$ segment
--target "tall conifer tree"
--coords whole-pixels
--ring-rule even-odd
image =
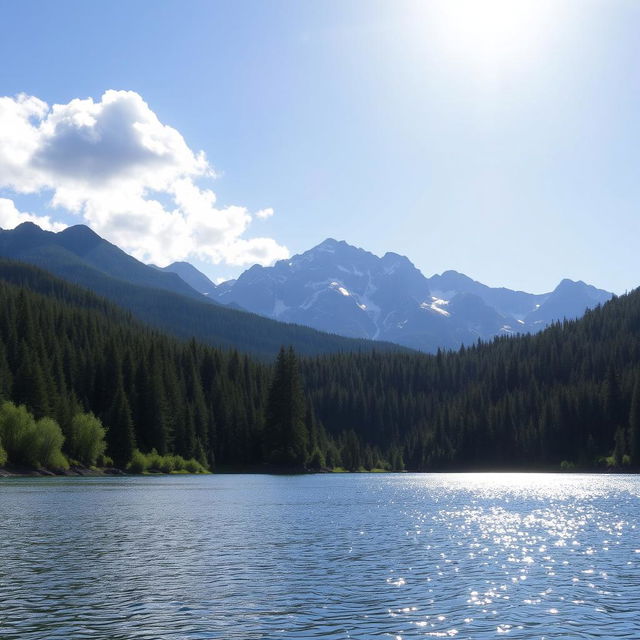
[[[305,406],[299,374],[297,360],[292,347],[287,350],[283,347],[280,351],[276,363],[273,378],[268,397],[264,440],[266,456],[273,464],[298,465],[304,465],[307,457],[307,447],[308,433],[304,422]]]
[[[125,466],[131,459],[135,445],[134,430],[129,402],[124,392],[122,378],[120,378],[112,404],[107,414],[105,422],[108,429],[107,434],[108,452],[117,466]]]

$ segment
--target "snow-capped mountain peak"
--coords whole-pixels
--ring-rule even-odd
[[[453,348],[498,335],[537,331],[554,320],[581,315],[587,307],[606,301],[612,295],[580,282],[563,280],[553,292],[541,295],[489,287],[451,269],[427,279],[406,256],[391,252],[385,253],[382,257],[333,238],[328,238],[316,246],[270,267],[252,266],[236,280],[218,285],[213,298],[225,304],[233,303],[251,311],[283,321],[296,323],[347,336],[387,340],[427,351],[443,348]]]

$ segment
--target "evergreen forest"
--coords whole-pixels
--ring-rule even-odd
[[[406,352],[344,352],[301,358],[286,344],[273,363],[252,356],[170,336],[143,324],[110,302],[35,267],[11,261],[0,261],[0,462],[64,469],[71,460],[86,464],[111,464],[137,472],[147,469],[196,471],[233,469],[296,470],[338,469],[359,470],[585,469],[640,466],[640,291],[616,298],[577,321],[558,323],[538,335],[501,338],[458,351],[429,355]]]

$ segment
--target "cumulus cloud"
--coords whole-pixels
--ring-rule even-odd
[[[33,96],[0,97],[0,186],[20,194],[42,192],[51,193],[51,205],[76,214],[97,232],[141,259],[162,265],[193,256],[209,262],[242,265],[255,263],[267,264],[289,256],[288,250],[270,238],[245,238],[253,217],[246,207],[236,205],[220,206],[214,192],[200,185],[215,176],[204,152],[194,152],[176,129],[163,123],[136,92],[110,90],[99,99],[75,99],[66,104],[50,106]],[[9,199],[0,207],[0,227],[28,219],[53,230],[57,225],[48,218],[19,212]],[[254,214],[261,219],[271,217],[273,210],[265,207]]]
[[[10,229],[25,222],[31,222],[36,224],[45,230],[57,232],[63,230],[66,226],[65,224],[53,222],[49,216],[38,216],[34,214],[19,211],[11,199],[4,198],[0,198],[0,228],[6,229]]]

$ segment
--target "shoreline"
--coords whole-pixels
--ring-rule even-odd
[[[105,477],[128,477],[145,476],[149,477],[181,475],[276,475],[280,476],[291,475],[347,475],[351,474],[364,475],[391,474],[509,474],[517,473],[522,474],[605,475],[637,475],[640,471],[636,469],[611,468],[571,469],[572,470],[547,468],[535,469],[462,469],[452,470],[414,471],[410,470],[394,471],[380,469],[351,471],[342,469],[327,469],[309,470],[297,468],[284,469],[265,465],[242,467],[226,467],[204,474],[200,473],[174,472],[169,473],[158,471],[139,473],[129,473],[121,469],[113,467],[100,468],[96,467],[92,468],[74,466],[64,470],[34,469],[9,465],[0,468],[0,480],[16,478]]]
[[[79,466],[73,466],[68,469],[54,471],[42,468],[31,468],[12,465],[8,465],[4,467],[0,467],[0,479],[5,478],[38,477],[94,477],[117,476],[129,475],[122,470],[117,468],[111,467],[100,468],[96,467],[92,468]]]

